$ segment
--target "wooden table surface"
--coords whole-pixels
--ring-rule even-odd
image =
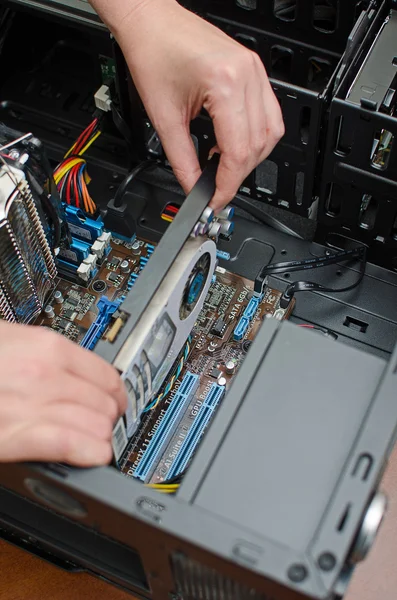
[[[68,574],[32,556],[3,542],[0,542],[0,600],[72,600],[131,600],[132,597],[87,574]],[[381,487],[389,496],[389,510],[376,543],[368,558],[357,570],[345,600],[396,600],[397,596],[397,450],[395,450]]]

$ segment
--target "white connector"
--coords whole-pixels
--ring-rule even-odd
[[[80,278],[85,281],[88,282],[91,276],[96,267],[97,260],[97,256],[93,254],[89,254],[89,255],[80,265],[77,270],[77,273]]]
[[[108,112],[111,110],[111,106],[112,102],[110,96],[110,90],[108,86],[102,85],[99,89],[94,96],[95,104],[96,108],[104,112]]]

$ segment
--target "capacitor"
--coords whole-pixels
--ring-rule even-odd
[[[198,237],[200,234],[200,223],[196,223],[190,235],[194,238]]]
[[[226,236],[230,236],[233,232],[235,227],[234,222],[227,220],[219,220],[219,222],[221,226],[220,234]]]
[[[130,271],[130,267],[129,262],[128,260],[123,260],[120,265],[120,269],[122,273],[127,273]]]
[[[47,305],[44,309],[45,318],[52,319],[55,317],[55,313],[53,308],[51,305]]]
[[[200,218],[200,221],[203,223],[211,223],[213,220],[214,216],[214,212],[210,207],[206,207],[203,212]]]
[[[61,304],[64,302],[64,298],[61,291],[57,290],[54,294],[54,300],[57,304]]]
[[[208,233],[209,229],[209,224],[207,223],[200,223],[199,226],[199,235],[205,235]]]
[[[225,219],[230,220],[233,218],[235,211],[234,207],[227,206],[218,214],[218,218],[221,219]]]
[[[218,381],[218,385],[222,386],[226,386],[227,381],[225,377],[224,376],[220,376],[222,377],[219,377]]]
[[[209,231],[209,237],[213,238],[216,242],[218,238],[221,230],[221,226],[219,222],[215,222],[211,224]]]
[[[236,365],[234,361],[231,360],[227,362],[225,366],[226,368],[226,372],[231,375],[234,374],[236,367]]]
[[[140,245],[139,241],[136,241],[132,246],[132,251],[134,255],[139,254],[140,250]]]

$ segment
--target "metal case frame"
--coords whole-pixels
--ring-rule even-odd
[[[377,487],[395,438],[397,411],[394,399],[397,354],[393,355],[388,367],[379,359],[336,344],[288,324],[272,321],[262,328],[244,365],[196,456],[176,498],[163,497],[122,476],[110,468],[84,470],[28,465],[0,465],[1,503],[0,523],[7,540],[24,538],[26,548],[67,562],[69,568],[85,568],[144,598],[195,598],[210,580],[206,598],[217,600],[228,589],[233,600],[242,598],[296,600],[307,596],[331,600],[343,595],[352,567],[345,564],[368,505]],[[296,381],[302,361],[308,359],[323,375],[328,369],[323,356],[330,358],[337,356],[339,367],[348,357],[352,368],[349,374],[344,367],[333,373],[322,404],[319,395],[323,380],[315,377],[301,396],[288,393],[277,399],[286,410],[294,404],[296,413],[302,400],[302,417],[308,437],[302,442],[300,428],[285,415],[284,432],[295,448],[294,459],[281,439],[277,444],[275,454],[264,461],[264,478],[253,477],[250,469],[242,473],[243,488],[230,475],[234,462],[224,462],[237,435],[247,442],[247,453],[237,454],[237,466],[246,462],[261,466],[260,453],[266,446],[267,433],[274,440],[274,418],[263,422],[263,436],[256,456],[249,453],[253,440],[248,429],[240,429],[241,422],[262,403],[264,414],[269,410],[257,390],[268,388],[270,395],[283,385],[278,372],[288,366]],[[290,508],[285,522],[276,517],[277,528],[267,532],[268,519],[257,501],[262,497],[266,508],[270,472],[278,482],[287,466],[286,488],[299,462],[309,451],[322,453],[325,468],[337,457],[337,466],[330,471],[313,469],[313,463],[302,466],[302,482],[310,482],[310,489],[303,494],[309,499],[309,507],[304,506],[305,536],[299,535],[303,504],[289,502],[290,494],[279,499]],[[342,452],[339,437],[330,446],[318,442],[317,427],[326,430],[330,414],[333,423],[345,418]],[[365,374],[350,407],[346,399],[363,367]],[[295,366],[289,359],[299,346],[302,358]],[[344,390],[334,404],[327,401],[342,385]],[[321,556],[332,556],[331,567],[322,568]],[[296,535],[288,544],[279,543],[292,529]],[[219,515],[221,499],[227,499],[226,515]],[[247,515],[242,518],[241,503],[245,497]],[[322,488],[319,492],[315,473],[321,474]],[[219,478],[219,468],[226,468],[226,477]],[[318,411],[305,412],[316,403]],[[239,513],[243,521],[231,517]],[[191,594],[183,594],[188,584]],[[274,376],[269,372],[278,364]]]
[[[296,21],[283,21],[274,15],[274,2],[257,2],[257,10],[244,10],[235,3],[222,0],[207,3],[193,1],[184,4],[217,26],[244,45],[258,53],[266,68],[276,95],[280,102],[286,127],[286,134],[269,157],[243,183],[240,192],[248,196],[303,216],[315,219],[317,212],[317,177],[320,164],[321,136],[324,130],[327,108],[331,99],[333,84],[341,67],[346,68],[345,60],[340,60],[344,53],[348,39],[358,14],[357,2],[338,2],[339,19],[334,32],[320,31],[314,27],[311,18],[315,5],[315,1],[296,0]],[[202,165],[215,141],[212,126],[207,117],[201,116],[192,123],[192,133],[196,139]],[[310,81],[313,63],[320,65],[318,71],[325,71],[325,77],[318,83]],[[289,67],[284,73],[274,67],[273,56],[277,51]],[[367,3],[360,3],[363,9]],[[355,45],[351,43],[350,52]]]
[[[317,240],[323,243],[331,232],[347,235],[368,245],[370,261],[394,271],[397,266],[397,207],[395,201],[397,186],[396,166],[397,162],[395,143],[391,149],[386,169],[381,170],[372,166],[370,158],[376,133],[385,130],[397,137],[397,118],[380,111],[380,103],[375,98],[393,84],[393,57],[387,47],[393,44],[393,30],[380,34],[384,39],[377,36],[390,10],[390,2],[384,2],[359,52],[341,83],[331,103],[322,174],[318,219]],[[363,91],[362,104],[345,99],[361,67],[362,62],[369,51],[379,66],[375,73],[376,65],[371,66],[372,72],[364,68],[362,77],[367,77],[366,91],[373,90],[373,100]],[[368,206],[372,212],[363,211],[363,194],[371,195],[373,204]],[[376,38],[380,43],[379,51],[373,44]],[[396,18],[389,24],[395,29]],[[360,81],[357,85],[363,86],[365,81]]]
[[[296,0],[290,4],[294,5],[293,15],[284,17],[277,15],[277,0],[266,1],[262,0],[251,1],[227,0],[185,0],[184,4],[190,9],[202,15],[208,15],[219,17],[245,25],[255,27],[291,39],[305,43],[309,38],[311,44],[319,48],[325,48],[329,51],[341,53],[345,51],[347,38],[360,11],[368,6],[369,1],[358,2],[354,0],[338,0],[334,2],[336,9],[336,16],[334,26],[327,29],[316,22],[315,12],[319,3],[314,0]]]
[[[109,468],[86,470],[70,469],[56,465],[2,465],[0,469],[1,493],[0,525],[2,537],[70,570],[86,569],[144,598],[180,598],[188,583],[197,589],[211,579],[211,600],[217,600],[227,586],[233,600],[252,598],[297,599],[307,597],[334,599],[344,593],[340,573],[347,581],[350,570],[343,567],[366,508],[377,486],[392,447],[397,414],[394,398],[396,354],[387,365],[397,327],[394,310],[397,293],[397,275],[383,273],[369,265],[361,293],[334,298],[331,294],[308,294],[303,303],[298,299],[295,318],[298,322],[317,314],[317,323],[337,330],[342,340],[331,341],[288,323],[265,322],[198,453],[176,498],[163,498]],[[242,498],[230,488],[234,478],[219,479],[219,489],[213,483],[213,469],[237,433],[241,437],[243,451],[234,457],[248,466],[241,473],[245,498],[266,498],[268,482],[262,479],[259,491],[255,472],[262,449],[253,456],[251,431],[237,420],[248,410],[258,410],[258,400],[264,412],[260,419],[271,434],[274,424],[262,395],[264,389],[285,406],[285,426],[289,421],[288,438],[295,448],[301,437],[294,418],[291,423],[287,416],[292,407],[302,406],[302,420],[308,424],[304,437],[311,445],[319,427],[329,426],[321,411],[314,414],[308,405],[322,401],[335,422],[351,423],[343,447],[343,464],[339,471],[330,473],[324,464],[334,461],[335,445],[321,445],[311,452],[324,455],[323,484],[333,487],[325,505],[314,492],[310,504],[318,507],[307,525],[310,534],[317,533],[304,550],[291,546],[281,551],[280,542],[269,540],[261,509],[248,511],[256,525],[254,533],[251,526],[218,515],[217,498],[227,493],[228,507],[241,506]],[[232,241],[222,243],[221,248],[230,252],[232,260],[225,264],[236,272],[253,278],[260,265],[289,256],[324,253],[324,248],[279,233],[263,226],[239,219]],[[147,237],[159,220],[159,206],[179,197],[138,181],[134,192],[129,194],[129,205],[137,207],[138,233]],[[145,270],[148,296],[157,288],[163,275],[163,266],[152,261]],[[271,460],[271,472],[277,477],[289,462],[289,445],[282,444]],[[186,233],[198,218],[196,202],[184,202],[185,218],[178,221]],[[318,373],[309,387],[299,388],[302,366],[296,359],[298,346],[304,364],[310,364],[310,373]],[[363,455],[371,455],[371,467],[364,479],[352,475],[352,468]],[[316,561],[326,550],[335,556],[335,566],[329,573],[318,568]],[[183,243],[184,233],[163,236],[161,257],[169,247]],[[366,333],[345,325],[347,315],[356,321],[369,318]],[[334,529],[347,505],[351,506],[347,528],[336,534]],[[304,567],[311,575],[295,582],[290,579],[296,566]],[[129,295],[130,306],[143,307],[135,288]],[[341,267],[345,278],[357,276],[354,267]],[[301,475],[305,481],[318,481],[311,468]],[[373,299],[380,295],[385,300],[375,311]],[[285,372],[297,385],[285,387]],[[303,517],[298,504],[294,523]],[[335,278],[334,268],[322,277]],[[347,346],[353,346],[367,350],[365,354]],[[368,436],[376,425],[377,436]],[[389,330],[389,337],[383,337],[380,332]],[[335,399],[334,405],[328,401],[330,393]]]

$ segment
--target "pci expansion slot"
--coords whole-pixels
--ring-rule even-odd
[[[186,437],[183,442],[175,459],[167,475],[167,479],[172,479],[184,471],[191,459],[218,405],[222,399],[225,393],[225,387],[217,384],[213,383]]]
[[[200,381],[198,375],[187,372],[184,377],[155,433],[150,442],[135,471],[133,476],[145,482],[149,480],[170,439],[181,420],[185,410],[198,388]]]

